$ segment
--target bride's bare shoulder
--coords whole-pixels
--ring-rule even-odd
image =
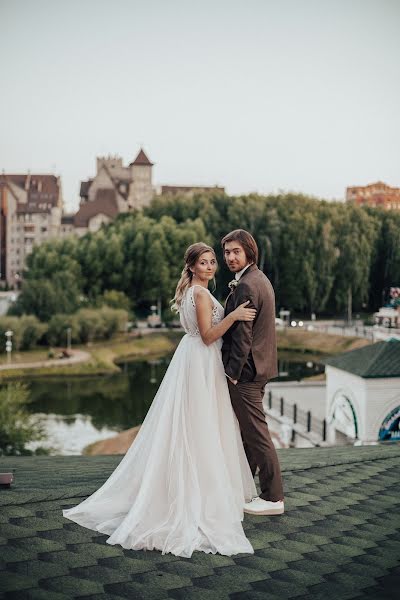
[[[209,303],[208,304],[212,303],[210,293],[207,288],[205,288],[200,285],[196,284],[193,286],[193,294],[196,301],[205,302]]]

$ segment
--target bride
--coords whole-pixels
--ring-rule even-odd
[[[186,332],[178,346],[136,438],[114,471],[100,488],[78,505],[62,511],[63,516],[85,527],[109,535],[107,543],[135,550],[152,549],[188,558],[196,550],[227,555],[255,552],[244,533],[242,525],[244,503],[257,495],[252,475],[244,452],[238,424],[232,408],[220,351],[222,335],[238,320],[252,321],[255,316],[255,310],[245,308],[247,301],[223,319],[224,309],[208,290],[208,282],[213,279],[217,266],[214,249],[201,242],[190,246],[185,253],[185,265],[176,289],[172,308],[179,312],[181,323]]]

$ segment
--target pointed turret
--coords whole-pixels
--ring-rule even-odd
[[[139,166],[153,166],[154,163],[151,162],[147,156],[142,148],[141,148],[137,156],[133,162],[131,162],[129,166],[134,166],[132,165]]]

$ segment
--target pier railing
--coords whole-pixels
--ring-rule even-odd
[[[306,411],[298,407],[298,405],[287,402],[283,397],[274,396],[271,391],[268,392],[267,403],[268,409],[281,417],[287,417],[288,424],[292,424],[292,441],[294,441],[296,431],[299,432],[300,427],[306,434],[315,434],[322,439],[320,440],[325,442],[327,437],[327,428],[326,419],[321,420],[312,415],[311,411]]]

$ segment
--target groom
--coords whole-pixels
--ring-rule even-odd
[[[284,496],[279,461],[266,423],[262,400],[266,383],[277,375],[277,357],[275,323],[275,298],[272,286],[268,278],[257,268],[258,248],[253,236],[245,230],[238,229],[226,235],[221,241],[225,262],[235,278],[229,285],[231,291],[225,304],[225,315],[229,314],[239,305],[249,300],[248,308],[255,308],[257,312],[254,322],[237,321],[223,336],[222,357],[233,407],[240,426],[245,452],[254,477],[258,466],[261,491],[260,496],[245,504],[244,512],[252,514],[263,515],[283,514],[284,510]]]

